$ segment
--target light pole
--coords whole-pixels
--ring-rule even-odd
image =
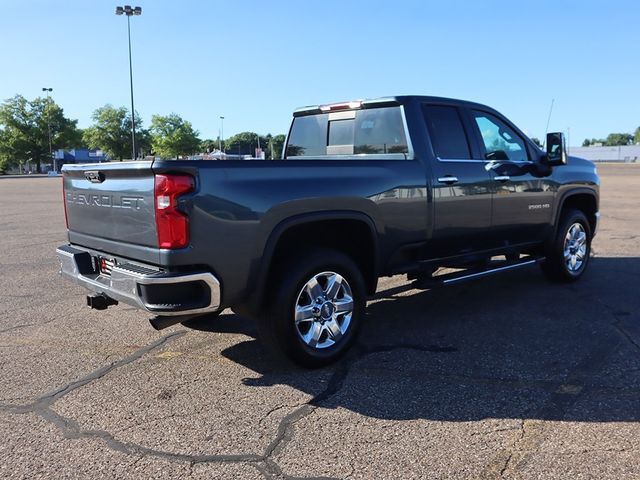
[[[224,120],[225,117],[224,116],[220,116],[221,124],[220,134],[219,141],[219,149],[223,154],[222,145],[224,134],[223,128]]]
[[[132,8],[131,6],[127,5],[123,7],[117,6],[115,12],[116,15],[127,15],[128,37],[129,67],[130,73],[130,83],[131,105],[132,127],[132,161],[137,158],[136,142],[135,127],[135,121],[134,98],[133,89],[132,68],[131,49],[130,26],[130,17],[133,15],[139,16],[142,12],[142,8],[137,6]]]
[[[52,153],[52,139],[51,134],[50,111],[50,93],[54,90],[50,87],[42,87],[42,91],[46,92],[47,98],[47,114],[48,134],[49,148],[50,154],[50,158],[53,163],[53,168],[56,172],[56,163]]]

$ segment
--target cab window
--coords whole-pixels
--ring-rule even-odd
[[[525,142],[515,131],[504,122],[488,112],[473,110],[472,113],[482,138],[485,150],[485,159],[490,160],[502,160],[518,162],[524,162],[529,160]]]
[[[406,159],[410,153],[401,107],[383,107],[358,110],[352,110],[305,116],[295,117],[290,133],[286,153],[287,158],[306,158],[319,157],[331,159],[350,158],[369,158]]]
[[[459,114],[458,109],[452,106],[432,105],[423,105],[423,111],[430,135],[435,155],[440,159],[472,159],[466,133]]]
[[[307,156],[315,156],[326,155],[327,124],[328,114],[320,114],[295,118],[290,134],[286,152],[288,157]]]
[[[354,137],[354,154],[404,154],[408,153],[408,146],[400,107],[391,107],[389,108],[378,108],[361,110],[356,113]]]

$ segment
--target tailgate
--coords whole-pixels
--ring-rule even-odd
[[[119,244],[128,244],[157,248],[158,244],[155,218],[154,197],[154,177],[151,161],[135,161],[77,165],[65,165],[62,169],[67,218],[70,239],[78,238],[83,240],[77,242],[88,247],[99,248],[105,244],[102,240],[110,240]]]

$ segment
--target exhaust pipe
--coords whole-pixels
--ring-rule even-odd
[[[95,294],[93,295],[88,295],[86,298],[87,304],[90,308],[98,310],[104,310],[113,305],[117,305],[119,302],[103,294]]]

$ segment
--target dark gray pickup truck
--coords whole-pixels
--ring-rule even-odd
[[[69,244],[57,248],[62,274],[93,291],[86,299],[90,307],[102,309],[121,301],[156,315],[150,322],[159,329],[201,314],[214,315],[227,307],[257,320],[262,341],[274,351],[306,366],[319,366],[337,359],[352,343],[364,317],[366,296],[375,293],[378,277],[404,273],[419,288],[430,288],[539,263],[544,273],[556,281],[574,281],[582,276],[589,262],[590,244],[597,228],[599,180],[592,162],[566,156],[563,134],[548,134],[544,152],[506,118],[490,107],[470,102],[434,97],[402,96],[301,108],[296,111],[281,160],[177,161],[160,160],[64,166],[63,181]],[[442,273],[442,267],[456,270],[452,273]]]

